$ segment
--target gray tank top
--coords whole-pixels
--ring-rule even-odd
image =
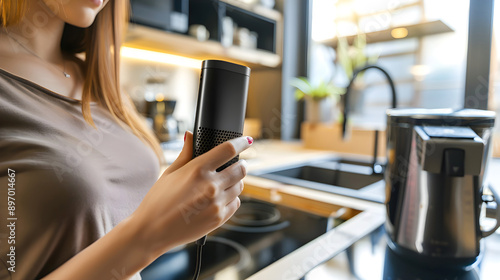
[[[130,130],[122,128],[107,111],[96,103],[91,103],[91,112],[98,131],[87,124],[82,116],[80,101],[63,96],[0,69],[0,279],[38,279],[48,274],[108,232],[136,209],[143,198],[159,176],[159,164],[154,152],[136,137]],[[118,268],[114,274],[120,276],[122,271]],[[141,279],[138,273],[133,279]]]

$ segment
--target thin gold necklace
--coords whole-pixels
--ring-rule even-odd
[[[49,63],[42,58],[33,51],[28,48],[25,46],[23,44],[13,37],[7,32],[6,31],[6,35],[13,40],[24,49],[29,53],[34,56],[41,60],[47,64],[55,68],[58,68],[53,65]],[[66,78],[70,78],[72,76],[66,72],[66,64],[64,60],[63,61],[63,68],[62,72],[63,74]],[[61,71],[59,68],[58,71]]]

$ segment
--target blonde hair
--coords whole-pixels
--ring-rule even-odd
[[[136,136],[153,149],[160,163],[164,163],[164,157],[158,140],[139,114],[128,95],[120,93],[120,49],[127,23],[129,10],[128,1],[118,0],[110,0],[104,8],[100,11],[92,25],[87,28],[79,28],[66,23],[61,42],[61,51],[70,54],[85,53],[84,72],[86,78],[83,89],[81,106],[83,116],[86,122],[96,128],[90,113],[90,101],[94,100],[107,109],[120,125],[127,125]],[[5,27],[21,22],[27,7],[26,0],[0,0],[0,25]]]

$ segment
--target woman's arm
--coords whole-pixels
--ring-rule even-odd
[[[127,279],[148,265],[165,252],[176,246],[197,240],[226,222],[240,206],[239,195],[243,189],[242,179],[246,174],[246,164],[243,160],[219,172],[214,170],[250,146],[252,142],[243,137],[234,139],[220,145],[203,155],[192,160],[192,134],[188,132],[183,150],[178,158],[162,175],[150,190],[134,213],[115,227],[107,234],[92,244],[43,279],[47,280],[70,279],[76,280],[80,279],[109,280]]]

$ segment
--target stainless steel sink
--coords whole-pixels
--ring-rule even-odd
[[[373,172],[372,163],[363,161],[353,160],[335,157],[336,158],[326,158],[297,164],[282,166],[270,169],[252,171],[249,175],[265,178],[292,185],[295,185],[327,192],[354,197],[382,203],[384,202],[384,193],[385,185],[383,179],[383,174],[378,174]]]

